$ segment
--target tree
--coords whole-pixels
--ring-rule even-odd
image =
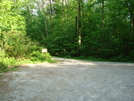
[[[26,25],[26,35],[31,37],[34,40],[38,41],[41,45],[46,46],[53,55],[63,56],[67,55],[68,56],[79,56],[81,55],[87,57],[91,56],[96,58],[100,58],[114,60],[118,59],[120,61],[124,58],[126,58],[122,61],[131,60],[134,56],[134,42],[133,44],[134,38],[134,14],[133,10],[134,8],[134,4],[132,0],[29,0],[31,1],[25,0],[23,1],[19,0],[15,0],[10,10],[15,17],[20,16],[20,18],[25,19],[24,24],[22,25]],[[17,25],[19,24],[14,22],[16,20],[13,20],[12,24],[8,24],[4,23],[2,28],[7,31],[13,28],[13,23]],[[17,26],[14,28],[25,31],[24,27],[22,28]],[[19,2],[22,2],[20,6]],[[6,16],[6,15],[2,15],[2,17]],[[11,15],[7,13],[8,16]],[[3,38],[3,36],[0,37]]]

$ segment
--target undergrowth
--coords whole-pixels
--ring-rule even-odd
[[[17,67],[22,64],[31,63],[35,64],[36,63],[44,62],[48,62],[52,63],[55,62],[55,61],[51,59],[51,57],[49,53],[43,54],[42,54],[38,52],[36,53],[35,51],[32,55],[31,53],[31,56],[24,58],[20,58],[16,59],[13,57],[6,57],[0,58],[0,73],[9,71],[14,70],[16,70],[16,66]]]
[[[3,31],[2,33],[1,31],[1,35],[0,38],[3,40],[0,40],[0,72],[5,72],[11,70],[15,70],[16,66],[21,64],[30,63],[48,62],[50,61],[50,62],[52,61],[51,56],[48,52],[44,53],[41,52],[44,47],[41,47],[38,42],[35,41],[30,39],[30,38],[23,33],[19,31]]]
[[[134,59],[133,61],[131,61],[126,57],[116,57],[112,58],[114,57],[107,59],[97,57],[89,56],[88,57],[84,56],[74,57],[69,56],[65,56],[62,58],[67,58],[71,59],[82,60],[94,61],[107,62],[123,62],[130,63],[134,63]]]
[[[14,70],[16,70],[16,67],[22,64],[31,63],[36,64],[34,63],[47,62],[51,62],[49,63],[55,62],[55,61],[51,59],[51,55],[48,53],[41,53],[41,50],[40,49],[35,51],[29,52],[29,54],[28,54],[24,57],[18,58],[6,56],[2,56],[4,55],[0,54],[1,55],[0,58],[0,73],[9,71]]]

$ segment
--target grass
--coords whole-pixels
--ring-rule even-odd
[[[0,74],[0,76],[3,76],[3,74]]]
[[[57,61],[52,59],[46,60],[42,61],[44,60],[36,59],[36,61],[35,61],[28,59],[21,58],[21,59],[7,58],[3,59],[5,58],[1,59],[2,60],[4,61],[0,61],[0,76],[3,76],[3,73],[6,72],[10,71],[14,71],[18,70],[17,66],[18,67],[23,64],[30,63],[37,64],[35,63],[45,62],[52,63],[56,63]],[[0,87],[4,86],[4,84],[0,84]]]
[[[26,58],[28,59],[24,58],[15,59],[13,58],[6,58],[0,59],[3,61],[0,61],[0,73],[5,72],[12,71],[16,71],[18,66],[24,64],[30,63],[34,64],[43,62],[54,63],[59,62],[55,60],[49,58],[48,60],[45,60],[45,58],[35,58],[34,56],[34,60],[32,57],[32,59],[28,58],[30,59]],[[2,76],[1,73],[0,76]]]
[[[59,62],[59,61],[51,59],[52,60],[46,61],[49,63],[55,63]]]
[[[63,58],[73,59],[80,60],[94,61],[103,62],[114,62],[127,63],[134,63],[134,61],[121,61],[120,59],[120,62],[117,58],[117,60],[115,59],[116,60],[111,59],[107,59],[97,58],[92,56],[88,57],[83,56],[75,57],[64,56]]]
[[[4,86],[4,84],[0,84],[0,88],[2,86]]]
[[[99,61],[106,62],[110,62],[110,60],[106,60],[101,58],[89,57],[80,56],[78,57],[72,57],[64,56],[63,58],[73,59],[80,60],[95,61]]]
[[[100,58],[88,57],[89,58],[85,57],[74,57],[74,59],[82,60],[95,61],[105,61],[109,62],[110,61],[106,60]]]

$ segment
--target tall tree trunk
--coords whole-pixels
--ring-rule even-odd
[[[52,21],[52,0],[49,0],[50,6],[50,17],[49,15],[50,19],[50,26],[51,34],[53,32],[53,28]]]
[[[78,45],[78,55],[82,54],[81,53],[81,8],[82,0],[78,0],[78,8],[77,12],[78,10],[77,23],[77,31]]]
[[[130,23],[131,35],[133,33],[134,27],[134,12],[131,8],[132,5],[127,1],[129,0],[125,0],[126,5],[130,14]]]
[[[102,18],[101,27],[102,29],[101,30],[103,35],[104,33],[104,0],[102,0]]]
[[[75,20],[75,27],[74,40],[75,45],[76,43],[75,50],[75,55],[79,53],[77,52],[78,50],[78,46],[77,48],[78,44],[78,17],[76,15]]]
[[[48,32],[47,23],[46,19],[44,19],[45,27],[46,32],[46,36],[48,36]]]
[[[62,0],[62,20],[64,23],[64,9],[65,11],[64,6],[65,5],[64,2],[66,1]]]
[[[44,16],[44,25],[45,25],[45,30],[46,30],[46,36],[48,35],[48,27],[47,27],[47,20],[46,20],[46,17],[44,15],[45,15],[45,11],[44,10],[42,11],[41,4],[44,6],[45,5],[45,1],[44,0],[39,1],[39,5],[38,5],[39,7],[38,8],[39,10],[42,11],[42,16]],[[43,40],[45,38],[44,35],[42,34],[43,37]],[[42,1],[42,2],[41,1]]]

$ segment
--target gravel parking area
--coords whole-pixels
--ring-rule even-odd
[[[55,58],[53,59],[60,60],[60,62],[50,64],[50,63],[27,64],[20,66],[18,70],[16,71],[6,73],[2,76],[0,78],[0,84],[4,84],[5,85],[0,85],[0,101],[134,101],[134,63],[128,63],[106,62],[98,62],[88,61],[69,59],[59,58]]]

